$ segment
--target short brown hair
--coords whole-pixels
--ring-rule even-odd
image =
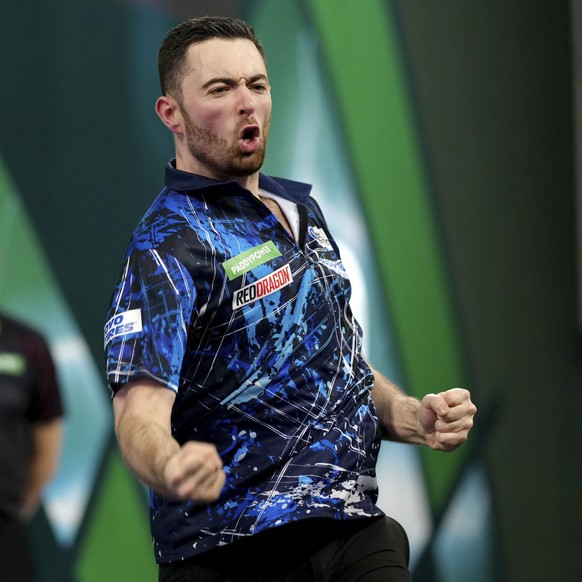
[[[181,82],[185,71],[186,53],[189,46],[215,38],[228,39],[247,39],[253,42],[266,63],[265,53],[260,41],[251,27],[245,22],[239,19],[216,16],[206,16],[188,20],[171,29],[166,35],[158,53],[158,68],[161,90],[163,95],[170,94],[176,99],[181,99]]]

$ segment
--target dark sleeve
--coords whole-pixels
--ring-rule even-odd
[[[32,422],[49,420],[63,416],[64,411],[56,371],[47,343],[40,334],[30,333],[26,341],[26,348],[30,370],[32,386],[30,404],[28,412],[28,417]]]

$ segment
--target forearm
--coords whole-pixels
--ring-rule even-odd
[[[384,438],[413,444],[426,445],[433,449],[450,452],[454,450],[465,442],[473,425],[473,419],[477,410],[471,399],[469,391],[463,388],[453,388],[437,394],[431,393],[427,394],[420,400],[407,396],[389,380],[377,371],[373,370],[375,382],[372,394]]]
[[[164,474],[164,470],[168,461],[179,449],[178,443],[157,426],[150,424],[146,424],[128,419],[116,431],[120,450],[125,463],[140,481],[162,494],[166,495],[170,493],[166,485]]]
[[[30,463],[21,511],[22,518],[29,518],[39,505],[43,489],[54,475],[58,466],[62,439],[62,422],[59,418],[49,421],[36,423],[33,427],[33,451]]]
[[[167,487],[164,470],[169,459],[179,451],[180,447],[176,440],[169,434],[168,430],[154,422],[145,422],[139,416],[133,415],[130,410],[125,412],[116,424],[116,434],[120,450],[125,463],[140,481],[162,494],[167,495],[171,493]]]
[[[375,382],[372,395],[382,430],[384,439],[415,444],[427,444],[423,429],[419,420],[420,401],[415,398],[407,396],[404,392],[388,379],[376,370],[374,370]]]
[[[33,467],[28,476],[24,496],[21,507],[20,512],[21,517],[25,519],[31,518],[37,509],[41,502],[42,493],[44,488],[52,476],[52,473],[37,470],[37,467]]]
[[[152,382],[143,381],[123,388],[114,396],[115,429],[122,456],[126,464],[140,480],[161,494],[171,497],[206,502],[215,501],[219,496],[226,477],[220,457],[213,444],[195,441],[189,441],[181,445],[173,438],[171,430],[171,413],[175,395],[172,391]]]

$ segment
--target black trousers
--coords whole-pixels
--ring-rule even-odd
[[[397,582],[412,582],[408,568],[409,558],[409,544],[405,531],[399,523],[388,517],[375,518],[365,518],[343,522],[333,520],[313,519],[276,528],[216,549],[178,563],[159,566],[159,582]]]

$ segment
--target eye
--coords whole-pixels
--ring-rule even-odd
[[[262,83],[255,83],[250,86],[250,89],[256,92],[261,93],[265,92],[268,90],[268,86],[266,84]]]
[[[226,93],[230,88],[227,86],[216,86],[212,88],[211,88],[209,92],[212,95],[220,95]]]

